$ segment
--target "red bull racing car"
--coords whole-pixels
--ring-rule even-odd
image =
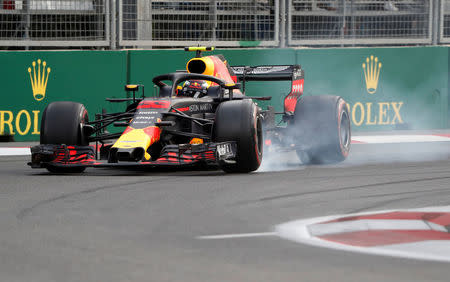
[[[96,114],[93,121],[89,120],[88,113],[82,104],[64,101],[50,103],[44,111],[41,123],[40,145],[31,148],[32,157],[29,165],[33,168],[43,168],[56,173],[82,173],[86,167],[171,166],[217,166],[224,171],[245,173],[257,170],[263,159],[263,146],[271,154],[288,150],[295,151],[302,163],[336,163],[344,160],[349,153],[351,134],[349,114],[345,101],[339,96],[303,96],[304,72],[299,65],[275,65],[248,67],[242,66],[230,66],[222,55],[201,56],[203,51],[211,51],[213,47],[186,47],[186,51],[196,51],[196,56],[187,62],[186,70],[157,76],[152,80],[158,89],[158,97],[145,97],[143,85],[128,85],[124,88],[133,94],[133,98],[115,99],[106,99],[110,102],[129,102],[124,112]],[[288,80],[292,82],[291,92],[284,98],[284,111],[279,113],[272,107],[262,110],[254,100],[270,100],[271,96],[251,97],[245,95],[245,82],[252,81],[269,81]],[[124,127],[119,133],[109,133],[108,126]],[[276,122],[276,116],[281,114],[281,122]],[[135,96],[142,92],[142,97]]]

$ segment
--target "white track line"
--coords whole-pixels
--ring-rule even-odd
[[[406,143],[416,143],[439,142],[450,142],[450,137],[434,135],[375,135],[371,136],[352,136],[352,143],[367,144],[383,144]],[[0,156],[13,156],[30,155],[30,149],[22,147],[0,147]]]
[[[17,148],[7,147],[0,147],[0,156],[16,156],[27,155],[31,155],[30,148],[26,147],[26,148]]]
[[[265,232],[261,233],[250,233],[230,234],[223,234],[215,235],[199,236],[195,238],[200,239],[204,239],[208,240],[215,239],[226,239],[241,238],[258,237],[269,236],[273,236],[278,235],[274,232]]]
[[[376,135],[372,136],[353,136],[352,139],[353,142],[358,142],[366,144],[374,144],[395,143],[410,143],[433,142],[450,142],[450,138],[449,137],[433,135]]]

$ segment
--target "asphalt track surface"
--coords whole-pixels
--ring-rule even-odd
[[[272,232],[275,225],[292,220],[337,214],[404,208],[450,205],[450,144],[436,144],[392,145],[354,145],[349,159],[342,164],[331,166],[304,166],[297,164],[295,157],[287,155],[258,171],[247,175],[227,175],[219,171],[158,171],[154,172],[104,169],[89,169],[82,175],[51,175],[43,170],[32,170],[26,166],[29,156],[0,157],[0,281],[16,282],[37,281],[47,282],[58,281],[301,281],[450,281],[450,268],[448,263],[369,255],[315,247],[285,240],[275,236],[261,236],[206,240],[198,237],[210,235]]]

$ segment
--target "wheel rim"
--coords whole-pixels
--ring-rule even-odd
[[[350,128],[349,124],[350,122],[348,114],[346,111],[343,111],[341,116],[340,131],[339,133],[340,141],[343,147],[346,149],[349,147],[350,143]]]

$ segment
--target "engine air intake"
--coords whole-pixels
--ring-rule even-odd
[[[189,61],[187,67],[188,72],[193,73],[203,74],[204,73],[206,69],[206,65],[204,61],[200,59],[193,59]]]

